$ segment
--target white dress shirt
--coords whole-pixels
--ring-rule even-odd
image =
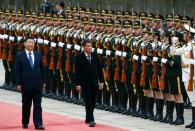
[[[25,50],[28,60],[29,58],[29,53],[31,53],[31,55],[33,62],[33,66],[34,64],[35,59],[33,51],[31,52],[30,52],[26,50]]]

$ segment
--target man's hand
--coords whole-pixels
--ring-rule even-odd
[[[46,87],[46,83],[43,84],[43,89],[47,88]]]
[[[76,85],[76,90],[79,92],[81,92],[81,86],[79,84],[77,87]]]
[[[104,86],[104,83],[100,83],[99,85],[99,89],[102,90]]]
[[[22,92],[22,87],[23,86],[19,85],[16,87],[17,91]]]

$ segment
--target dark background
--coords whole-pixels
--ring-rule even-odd
[[[138,12],[143,11],[156,13],[160,13],[165,16],[167,13],[172,12],[173,12],[173,8],[175,13],[182,15],[194,16],[195,14],[195,0],[64,0],[63,1],[68,5],[74,6],[73,5],[77,6],[79,2],[79,6],[95,8],[106,9],[110,8],[115,10],[116,9],[120,10],[122,6],[122,8],[123,12],[125,10],[133,10],[131,9],[138,11]],[[23,8],[31,10],[35,10],[40,7],[41,3],[43,3],[45,0],[0,0],[0,3],[2,7],[6,8],[10,7],[8,8],[14,9],[16,4],[16,8],[19,9],[23,9]],[[61,0],[48,0],[46,1],[54,3]]]

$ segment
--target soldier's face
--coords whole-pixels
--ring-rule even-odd
[[[41,25],[45,24],[44,23],[44,19],[40,18],[42,19],[39,19],[40,26]]]
[[[121,27],[119,26],[115,26],[114,31],[116,32],[114,33],[120,34],[121,32]]]
[[[148,22],[146,18],[142,18],[141,20],[143,25],[147,25],[148,23]]]
[[[52,24],[52,21],[49,19],[46,20],[46,25],[49,26]]]
[[[154,21],[150,19],[149,18],[148,23],[149,27],[153,27],[154,23]]]
[[[181,26],[181,22],[176,22],[176,29],[179,29]]]
[[[141,33],[141,29],[139,28],[135,28],[134,30],[134,34],[135,36],[139,36]]]
[[[69,28],[73,27],[74,23],[74,21],[67,21],[67,27]]]
[[[92,32],[96,30],[96,25],[94,24],[90,24],[90,29]]]
[[[99,25],[98,28],[99,32],[103,32],[104,30],[104,25]]]
[[[125,35],[127,35],[131,34],[131,27],[125,27],[124,30]]]
[[[81,25],[81,23],[77,21],[78,22],[74,22],[76,23],[74,24],[76,29],[80,29]]]
[[[169,28],[173,27],[174,23],[174,21],[172,20],[168,20],[167,22],[168,28]]]
[[[106,26],[106,29],[108,33],[112,33],[113,31],[113,26]]]
[[[148,33],[144,33],[143,32],[142,37],[144,41],[148,40],[149,36],[149,34]]]
[[[31,21],[31,17],[27,17],[29,18],[26,18],[26,23],[30,23]]]
[[[34,50],[34,45],[35,47],[34,40],[32,39],[28,39],[24,44],[26,50],[31,52],[32,51]]]
[[[53,23],[55,27],[59,25],[59,21],[58,20],[54,20],[56,21],[53,21]]]
[[[92,43],[85,43],[87,44],[83,47],[84,51],[84,52],[88,53],[88,54],[92,52]]]
[[[61,20],[61,26],[64,27],[65,25],[65,20]]]
[[[85,13],[83,12],[81,13],[80,14],[80,18],[83,18],[85,15]]]

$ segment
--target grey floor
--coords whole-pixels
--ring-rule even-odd
[[[133,131],[187,131],[191,129],[186,129],[185,130],[184,125],[180,126],[175,126],[173,125],[156,122],[151,121],[124,115],[99,110],[95,110],[95,118],[97,123],[100,123],[122,128],[127,129]],[[42,107],[43,105],[43,110],[47,112],[54,113],[79,119],[84,120],[85,116],[85,111],[83,106],[76,105],[45,98],[43,98]],[[21,105],[21,94],[16,92],[8,91],[0,89],[0,101],[2,102],[13,103],[11,104]],[[191,120],[191,110],[185,110],[185,124],[187,124],[192,121]],[[2,62],[0,62],[0,86],[4,81],[4,70],[2,64]]]

